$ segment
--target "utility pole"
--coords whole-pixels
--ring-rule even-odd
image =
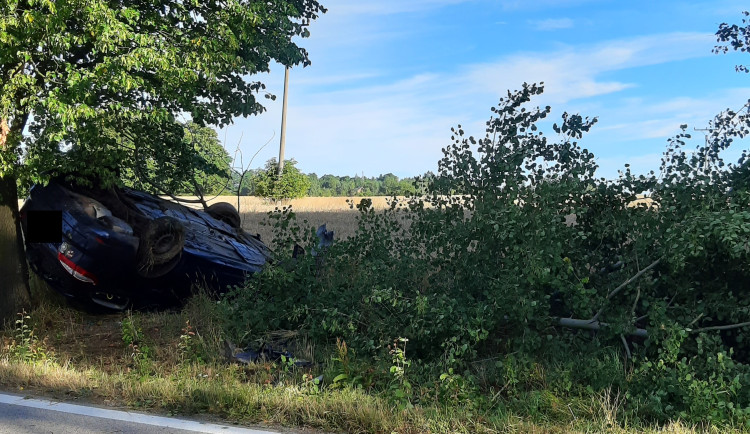
[[[694,131],[700,131],[704,133],[705,141],[705,146],[708,147],[709,143],[709,136],[708,132],[713,133],[714,129],[712,128],[697,128],[693,127]],[[706,153],[706,155],[704,159],[702,170],[704,170],[705,171],[708,164],[708,153]]]
[[[287,103],[288,89],[289,71],[289,67],[285,67],[284,85],[283,102],[281,127],[280,144],[279,158],[278,163],[278,177],[281,178],[283,171],[284,162],[285,140],[286,121]]]

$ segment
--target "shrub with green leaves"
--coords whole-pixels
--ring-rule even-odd
[[[255,195],[262,197],[279,201],[279,200],[300,198],[305,196],[311,184],[309,179],[298,170],[295,159],[284,161],[284,168],[280,177],[278,171],[278,164],[276,159],[271,159],[266,162],[265,168],[253,175],[252,182],[255,186]]]
[[[359,227],[352,238],[337,241],[321,258],[301,258],[294,267],[271,267],[226,298],[228,326],[237,338],[249,338],[280,329],[301,330],[317,342],[345,341],[359,355],[380,363],[389,361],[388,346],[398,336],[408,339],[412,371],[423,373],[423,383],[447,372],[470,373],[482,360],[496,359],[493,387],[507,391],[508,365],[500,362],[511,354],[559,367],[548,372],[565,372],[571,361],[586,374],[561,378],[560,390],[591,393],[626,387],[631,408],[651,408],[635,415],[652,418],[683,417],[692,420],[748,419],[750,377],[746,376],[750,348],[742,333],[749,324],[750,300],[743,291],[750,283],[750,192],[742,174],[749,166],[746,152],[737,164],[725,164],[721,153],[750,126],[747,110],[722,112],[712,123],[708,140],[689,151],[686,127],[668,143],[659,174],[633,175],[627,164],[617,180],[597,179],[595,156],[577,143],[597,120],[566,113],[553,126],[557,139],[549,139],[538,127],[552,109],[529,106],[531,99],[544,91],[542,85],[524,85],[521,90],[508,93],[493,110],[483,139],[467,135],[461,126],[455,128],[427,195],[393,202],[391,208],[376,213],[367,199],[359,203]],[[277,212],[271,221],[288,239],[314,246],[313,228],[301,229],[291,212]],[[627,368],[612,376],[611,367],[618,364]],[[608,355],[618,353],[620,360],[613,365]],[[524,380],[525,387],[535,387],[532,380]]]

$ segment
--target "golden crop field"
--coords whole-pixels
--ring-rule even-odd
[[[346,201],[350,200],[352,204],[357,204],[363,198],[331,197],[309,197],[285,201],[279,204],[258,197],[246,196],[240,197],[239,208],[236,196],[221,196],[206,202],[210,204],[218,202],[227,202],[238,208],[242,219],[242,227],[251,234],[260,234],[263,241],[270,244],[273,238],[271,227],[259,224],[267,218],[267,213],[286,206],[291,206],[299,221],[307,220],[311,226],[316,227],[326,223],[328,230],[333,230],[337,239],[343,239],[354,234],[356,227],[356,217],[359,212]],[[383,209],[388,206],[387,197],[372,197],[374,209]],[[200,208],[200,205],[191,204],[191,206]]]

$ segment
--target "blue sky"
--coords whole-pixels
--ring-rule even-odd
[[[712,55],[717,26],[723,22],[738,23],[747,4],[735,0],[691,1],[501,0],[320,0],[330,10],[311,25],[311,37],[299,42],[310,52],[311,67],[291,69],[287,121],[286,158],[295,158],[301,171],[322,174],[375,176],[390,172],[404,178],[435,170],[443,148],[450,143],[450,127],[460,124],[474,136],[483,136],[490,109],[510,89],[518,89],[523,82],[545,82],[545,93],[533,103],[553,106],[552,120],[558,120],[563,111],[598,117],[600,123],[579,142],[596,154],[600,176],[615,177],[626,162],[638,173],[657,169],[668,138],[678,132],[680,123],[701,128],[718,112],[727,108],[739,109],[750,97],[750,75],[734,72],[735,63],[750,63],[749,54]],[[266,100],[268,111],[256,117],[238,119],[219,133],[231,155],[239,145],[244,165],[268,140],[251,165],[260,167],[267,159],[278,156],[284,69],[276,64],[271,73],[257,76],[278,99],[274,102]],[[557,136],[550,129],[544,131],[552,140]],[[741,153],[735,148],[728,159]],[[748,147],[745,141],[734,148]]]

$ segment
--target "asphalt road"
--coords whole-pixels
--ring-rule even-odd
[[[0,434],[52,433],[56,434],[69,433],[81,434],[96,433],[111,433],[176,434],[202,432],[200,433],[277,434],[277,432],[242,428],[234,426],[216,424],[123,411],[37,399],[31,399],[18,395],[0,393]]]

